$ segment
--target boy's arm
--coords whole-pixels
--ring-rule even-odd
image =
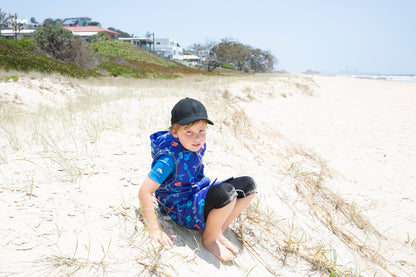
[[[148,176],[146,176],[144,181],[139,191],[139,199],[141,203],[141,211],[145,222],[146,228],[151,234],[153,238],[158,242],[162,243],[164,245],[169,247],[173,247],[173,242],[172,244],[171,238],[175,238],[175,236],[167,234],[161,230],[160,231],[159,225],[160,225],[155,212],[153,201],[153,194],[157,189],[161,185]]]

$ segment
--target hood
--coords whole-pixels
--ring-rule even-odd
[[[171,144],[173,141],[178,143],[180,144],[178,139],[174,137],[170,134],[170,131],[160,131],[155,133],[150,136],[151,146],[151,154],[153,158],[160,150],[166,149],[164,150],[170,149]]]

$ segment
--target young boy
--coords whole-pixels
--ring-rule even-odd
[[[202,244],[219,259],[223,261],[231,261],[235,259],[239,249],[224,237],[223,233],[231,223],[250,202],[256,195],[256,185],[252,178],[247,176],[212,182],[204,174],[204,167],[202,160],[206,147],[205,143],[207,124],[213,125],[212,121],[208,119],[207,111],[202,103],[192,98],[184,98],[175,105],[171,112],[171,126],[168,131],[160,131],[151,135],[152,156],[153,160],[151,171],[146,177],[139,191],[139,199],[141,203],[141,208],[147,229],[151,234],[154,240],[168,247],[173,247],[172,239],[176,237],[161,231],[153,205],[153,194],[155,193],[161,212],[170,216],[174,221],[190,229],[203,230],[202,239]]]

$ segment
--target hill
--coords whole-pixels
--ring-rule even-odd
[[[37,71],[47,73],[58,73],[64,75],[81,78],[93,76],[123,76],[135,78],[165,78],[169,79],[176,78],[180,76],[198,74],[207,74],[192,68],[163,58],[153,53],[144,50],[127,43],[116,41],[100,41],[89,44],[88,47],[95,56],[95,66],[86,70],[72,63],[58,60],[40,53],[41,51],[36,47],[36,43],[29,39],[24,39],[15,41],[0,39],[0,66],[7,70]]]
[[[26,39],[18,41],[7,40],[0,37],[0,67],[1,67],[7,70],[30,71],[36,71],[46,73],[61,73],[59,74],[75,77],[87,77],[89,74],[79,67],[73,64],[57,60],[35,52],[36,46],[34,43]]]

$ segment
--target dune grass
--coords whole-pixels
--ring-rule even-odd
[[[308,235],[307,228],[294,221],[279,217],[279,212],[268,207],[265,200],[260,198],[240,218],[238,225],[234,227],[240,238],[267,266],[273,274],[278,275],[279,268],[287,263],[288,257],[295,256],[309,262],[313,269],[332,276],[356,276],[361,275],[363,271],[382,272],[392,276],[398,265],[384,257],[379,243],[387,238],[375,228],[354,203],[349,203],[339,195],[330,190],[328,186],[335,174],[318,155],[299,146],[294,144],[277,132],[264,126],[260,129],[254,127],[242,108],[237,105],[229,105],[229,101],[233,96],[226,90],[222,96],[227,100],[222,107],[227,110],[229,117],[221,122],[237,137],[240,143],[253,152],[259,153],[266,158],[279,159],[294,186],[295,190],[310,210],[309,215],[316,219],[349,248],[358,253],[372,265],[373,269],[356,267],[356,265],[339,264],[338,257],[338,250],[332,246],[330,241],[318,241],[312,236]],[[307,88],[303,86],[297,86],[302,94],[310,96],[315,86]],[[271,257],[280,262],[267,264]],[[276,138],[281,142],[275,145]],[[265,141],[270,142],[265,145]]]
[[[266,195],[260,193],[257,198],[232,226],[233,231],[251,253],[274,275],[279,275],[283,267],[295,267],[299,263],[324,276],[358,276],[364,271],[378,273],[371,264],[384,273],[390,273],[396,264],[384,257],[379,243],[385,239],[371,224],[358,207],[330,190],[330,183],[335,174],[317,154],[296,145],[268,125],[257,126],[248,117],[241,103],[288,97],[293,94],[314,95],[316,87],[311,78],[266,74],[240,77],[235,76],[223,78],[195,76],[173,80],[133,80],[129,78],[97,78],[86,80],[59,77],[58,82],[74,87],[79,94],[60,108],[44,106],[29,110],[9,102],[0,102],[0,175],[2,189],[20,189],[29,195],[36,195],[38,186],[47,180],[61,185],[80,183],[83,177],[93,174],[88,162],[107,158],[101,156],[103,143],[112,143],[110,147],[116,147],[117,136],[133,133],[138,147],[148,143],[147,136],[157,128],[166,128],[170,122],[163,115],[169,114],[171,105],[180,97],[191,96],[201,98],[210,110],[221,111],[213,114],[216,124],[213,140],[215,146],[222,147],[230,154],[238,154],[236,147],[248,158],[255,160],[272,174],[283,177],[275,182],[287,183],[284,188],[272,183],[274,194]],[[151,243],[136,213],[137,206],[133,200],[122,199],[119,206],[107,211],[113,216],[120,219],[115,226],[119,227],[126,247],[136,254],[132,256],[137,271],[149,275],[169,276],[178,273],[162,247]],[[60,249],[54,247],[52,253],[43,259],[43,266],[52,274],[70,275],[93,271],[105,274],[112,264],[110,257],[117,246],[111,240],[101,245],[101,258],[90,258],[91,243],[76,240],[70,248]],[[196,258],[201,246],[192,232],[187,233],[178,228],[183,240],[192,240],[184,245],[192,250],[179,259],[185,262]],[[340,258],[340,245],[365,260],[364,265],[344,264]],[[50,222],[55,237],[65,236],[69,227],[57,216]],[[31,73],[17,73],[20,81],[30,85],[30,80],[45,77]],[[270,202],[270,196],[280,200],[289,212],[276,209]],[[415,240],[410,234],[407,244],[414,248]],[[293,196],[281,197],[284,189],[290,190]],[[321,237],[318,233],[325,233],[328,238]],[[248,277],[252,272],[252,268],[246,272]],[[80,255],[80,247],[86,250]]]

